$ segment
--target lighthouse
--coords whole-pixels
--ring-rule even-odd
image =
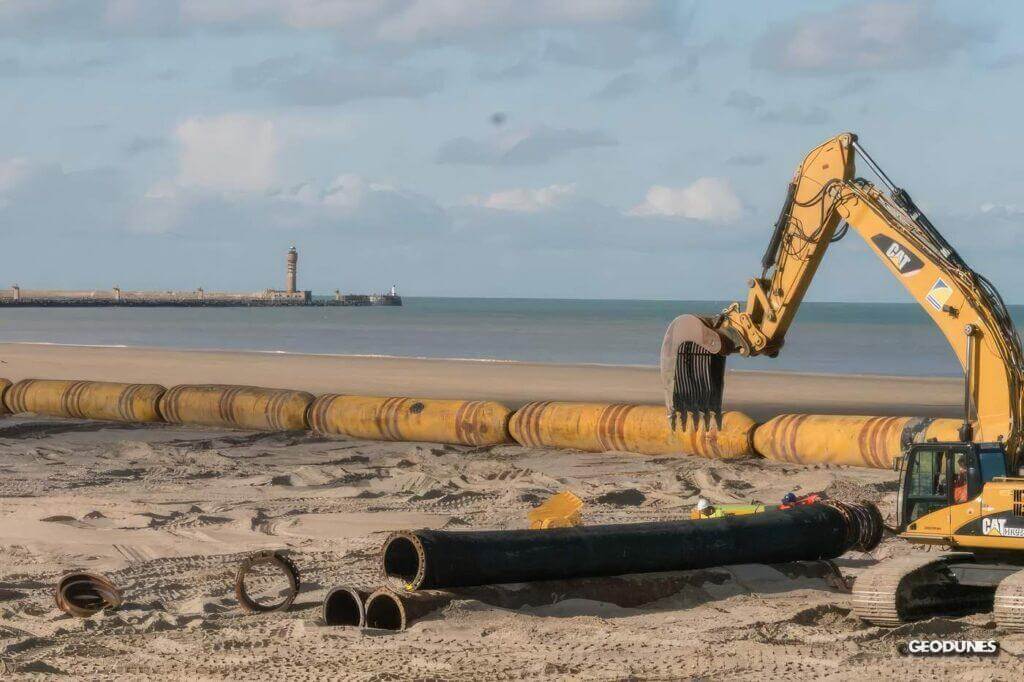
[[[286,293],[297,293],[297,262],[298,256],[296,247],[293,245],[287,253],[286,260]]]

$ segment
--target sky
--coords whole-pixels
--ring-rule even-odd
[[[1024,303],[1024,146],[1018,128],[1024,106],[1024,4],[1013,2],[662,2],[643,0],[0,0],[0,231],[0,287],[249,290],[283,286],[285,251],[293,244],[300,250],[299,285],[321,293],[382,291],[394,284],[405,295],[571,298],[743,299],[746,279],[759,274],[759,261],[794,170],[807,151],[839,132],[852,131],[896,182],[906,188],[974,268],[990,277],[1009,302]],[[903,301],[907,296],[852,233],[831,249],[807,297],[812,300]]]

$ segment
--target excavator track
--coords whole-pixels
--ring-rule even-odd
[[[884,561],[866,571],[856,579],[853,587],[852,610],[859,618],[874,625],[889,627],[937,614],[949,615],[980,606],[992,598],[975,588],[966,588],[959,586],[947,569],[947,564],[972,560],[970,554],[945,554],[937,556],[908,557]]]
[[[1024,632],[1024,569],[1008,576],[1000,582],[996,590],[994,602],[994,612],[997,625],[1002,629],[1013,632]]]

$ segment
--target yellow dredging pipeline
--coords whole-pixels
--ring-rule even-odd
[[[824,463],[876,468],[891,468],[894,460],[910,443],[930,440],[947,441],[958,441],[958,429],[962,422],[955,419],[787,414],[776,417],[757,427],[753,439],[755,448],[760,455],[773,460],[805,464]]]
[[[692,423],[672,431],[664,406],[616,404],[556,402],[531,402],[514,414],[509,425],[510,434],[519,444],[530,447],[569,448],[593,452],[624,451],[653,455],[672,454],[686,454],[718,459],[735,459],[754,455],[751,438],[756,425],[750,417],[738,412],[725,412],[719,428],[694,427]]]
[[[6,379],[0,378],[0,415],[9,413],[9,411],[4,400],[4,397],[7,391],[12,384],[12,382]]]
[[[421,441],[481,446],[512,442],[508,433],[508,422],[512,413],[510,409],[496,402],[407,398],[403,397],[374,397],[328,394],[316,398],[309,410],[309,424],[315,431],[326,434],[339,434],[361,439],[396,441]]]
[[[13,413],[31,412],[43,415],[111,421],[134,422],[155,422],[162,421],[158,408],[158,401],[166,389],[161,385],[62,380],[24,379],[7,388],[3,395],[5,405]]]
[[[167,390],[160,402],[160,411],[166,421],[172,423],[263,430],[305,430],[309,428],[306,418],[307,409],[314,399],[312,394],[302,391],[244,386],[216,385],[179,385]]]
[[[227,385],[181,385],[168,389],[158,385],[64,380],[25,379],[14,383],[0,378],[0,414],[29,412],[51,416],[126,422],[160,422],[261,430],[307,430],[371,440],[418,441],[483,446],[514,442],[532,448],[566,448],[592,452],[621,451],[649,455],[689,454],[715,459],[735,459],[758,455],[778,461],[805,464],[823,463],[887,469],[911,442],[958,440],[961,420],[903,417],[785,414],[758,425],[744,413],[725,412],[719,427],[696,426],[691,422],[672,431],[663,406],[542,401],[529,403],[515,412],[497,402],[360,396],[329,394],[318,397],[303,391]]]

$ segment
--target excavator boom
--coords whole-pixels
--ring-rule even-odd
[[[894,185],[850,133],[842,133],[811,151],[796,171],[762,261],[761,276],[749,280],[746,306],[734,303],[712,319],[682,314],[669,326],[662,349],[662,374],[672,423],[694,417],[707,421],[721,413],[725,359],[728,354],[776,356],[783,346],[785,336],[829,245],[843,237],[851,226],[933,320],[953,348],[965,372],[965,425],[961,438],[1002,442],[1013,459],[1021,448],[1021,392],[1024,385],[1024,356],[1017,333],[999,294],[986,279],[971,269],[936,229],[905,191]],[[887,192],[855,175],[854,158],[858,155],[878,175]]]

